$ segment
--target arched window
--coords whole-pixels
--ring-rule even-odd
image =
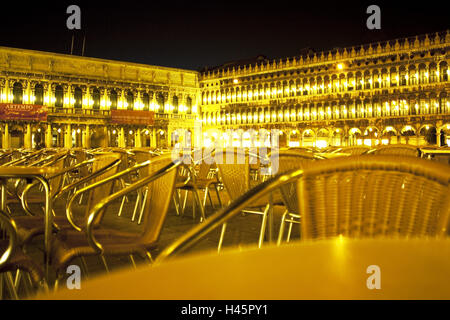
[[[96,88],[94,88],[92,92],[93,105],[93,109],[97,109],[97,111],[100,107],[100,91]]]
[[[21,83],[19,82],[15,82],[13,86],[13,103],[18,104],[22,104],[23,102],[23,87]]]
[[[164,113],[165,100],[163,94],[161,93],[159,93],[157,97],[158,111],[158,113]]]
[[[175,114],[179,113],[178,112],[179,106],[178,102],[178,98],[177,96],[173,96],[172,100],[173,112]]]
[[[55,107],[59,107],[61,108],[63,107],[64,93],[62,86],[59,85],[55,87]]]
[[[149,109],[150,100],[149,95],[148,93],[143,93],[142,97],[143,109],[143,110],[148,111]]]
[[[134,108],[134,96],[132,92],[130,91],[128,91],[126,96],[127,108],[129,110],[133,110]]]
[[[39,105],[43,105],[44,101],[44,93],[43,86],[40,84],[36,84],[34,90],[34,95],[35,99],[34,100],[34,104]]]
[[[436,63],[431,63],[429,67],[429,80],[430,82],[434,82],[438,81],[438,71]]]
[[[109,98],[111,105],[110,103],[110,108],[111,110],[115,110],[117,109],[118,101],[118,96],[116,91],[115,90],[111,90],[110,93]]]
[[[440,80],[438,81],[448,81],[448,75],[449,75],[448,71],[448,67],[447,62],[444,61],[439,64],[439,76]]]
[[[191,97],[187,97],[186,104],[187,109],[186,112],[187,114],[191,114],[192,112],[192,99]]]
[[[75,100],[74,104],[74,108],[82,108],[82,104],[83,94],[81,88],[77,87],[76,87],[74,91],[74,100]]]

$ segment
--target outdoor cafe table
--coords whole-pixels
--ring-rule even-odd
[[[6,207],[6,179],[36,179],[42,184],[45,192],[45,222],[44,245],[45,250],[44,255],[46,270],[46,277],[48,274],[48,263],[51,241],[53,216],[52,215],[52,203],[51,199],[50,186],[46,176],[50,174],[56,174],[59,170],[49,167],[29,167],[12,166],[8,167],[0,167],[1,194],[1,210],[5,211]]]
[[[396,240],[392,239],[362,240],[355,240],[344,238],[336,238],[331,240],[327,240],[290,243],[279,247],[267,246],[261,249],[251,248],[224,250],[219,254],[210,252],[174,258],[153,266],[144,265],[135,270],[118,271],[90,280],[81,279],[81,290],[72,290],[64,289],[50,294],[37,296],[36,299],[117,299],[196,300],[259,300],[350,299],[450,299],[450,239],[422,239]],[[379,289],[375,288],[369,289],[368,282],[373,284],[371,277],[375,275],[370,266],[379,266]]]

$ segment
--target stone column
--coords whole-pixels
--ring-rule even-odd
[[[123,127],[121,128],[120,129],[118,133],[118,147],[123,148],[125,148],[126,147],[125,138],[124,128]]]
[[[64,147],[69,149],[72,148],[72,133],[71,124],[67,124],[64,133],[64,138],[65,136],[64,143]]]
[[[119,100],[121,103],[120,102],[121,108],[117,108],[120,109],[126,109],[125,104],[126,101],[125,96],[125,91],[126,90],[122,89],[120,91],[120,96]]]
[[[156,128],[153,128],[152,130],[151,143],[151,147],[155,148],[157,147],[156,142],[157,144],[156,140],[157,142],[156,135]]]
[[[290,138],[291,132],[290,130],[286,130],[286,133],[284,134],[288,135],[286,137],[286,142],[288,148],[290,145]]]
[[[9,149],[10,147],[9,127],[8,123],[5,123],[4,129],[3,140],[3,149]]]
[[[110,110],[108,109],[110,109],[108,105],[108,89],[105,89],[100,91],[102,97],[100,101],[100,109]],[[102,100],[103,102],[103,107],[102,104]]]
[[[69,84],[68,86],[64,85],[63,86],[63,108],[71,108],[72,106],[72,85]],[[66,102],[67,100],[67,104]]]
[[[87,126],[86,124],[85,129],[83,132],[83,147],[89,149],[90,147],[90,128],[88,124]]]
[[[91,96],[91,90],[90,92],[91,87],[87,85],[85,91],[83,93],[83,100],[86,99],[86,105],[82,104],[82,108],[85,109],[91,109],[92,107],[91,102],[90,104]]]
[[[135,130],[135,147],[139,148],[142,147],[141,132],[141,128],[140,130],[139,128]]]
[[[172,139],[172,134],[173,132],[169,126],[167,129],[167,148],[171,148],[172,147],[171,143]]]
[[[31,149],[32,147],[32,141],[31,124],[27,122],[24,134],[24,148],[27,149]]]
[[[31,94],[31,85],[30,81],[26,81],[27,84],[25,92],[26,92],[27,99],[23,101],[25,105],[26,104],[32,103]],[[30,146],[31,148],[31,143]],[[31,138],[31,135],[30,136]]]
[[[12,99],[12,94],[10,90],[10,81],[12,80],[8,79],[7,78],[5,85],[5,89],[6,101],[4,102],[10,103],[12,102],[11,97]]]
[[[135,103],[137,103],[137,109],[136,107],[135,109],[133,104],[133,109],[136,110],[142,110],[141,105],[142,102],[141,97],[141,93],[138,89],[137,93]],[[136,142],[136,139],[135,140]]]
[[[100,146],[104,148],[108,147],[109,145],[109,141],[108,130],[106,126],[104,126],[103,129],[103,136]]]
[[[51,124],[47,124],[47,129],[45,133],[45,144],[46,148],[51,148],[52,146],[52,131]]]

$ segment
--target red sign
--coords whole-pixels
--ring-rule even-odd
[[[36,121],[47,121],[47,113],[48,111],[46,106],[27,104],[0,103],[0,120],[13,120]]]
[[[149,125],[153,124],[154,120],[154,111],[128,110],[111,110],[111,122],[117,124],[134,124]]]

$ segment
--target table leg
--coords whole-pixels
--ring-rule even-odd
[[[268,213],[268,233],[268,237],[269,243],[273,243],[273,203],[273,195],[271,192],[269,196],[269,201],[270,207]]]

